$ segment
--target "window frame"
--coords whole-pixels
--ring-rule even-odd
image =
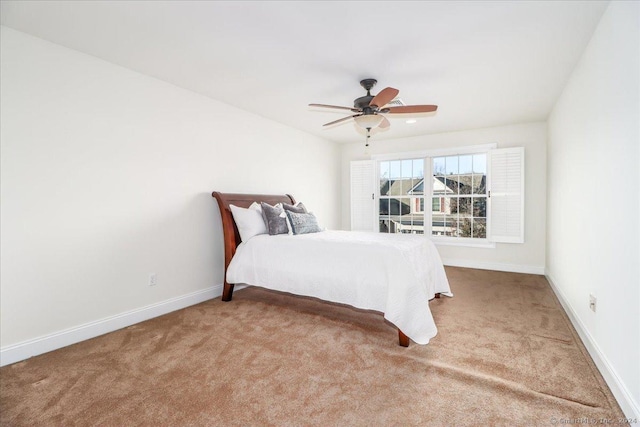
[[[377,221],[376,220],[377,227],[376,229],[379,233],[380,225],[380,200],[383,199],[391,200],[396,199],[409,199],[413,203],[417,200],[427,200],[427,194],[417,195],[403,194],[395,195],[389,194],[382,197],[380,193],[380,162],[405,161],[409,161],[422,160],[423,164],[423,182],[426,178],[426,158],[419,156],[415,157],[407,157],[395,159],[388,159],[374,160],[372,157],[374,171],[375,187],[374,206],[375,204],[376,210],[375,214]],[[423,211],[423,235],[425,231],[424,229],[426,225],[424,213]]]
[[[422,158],[424,162],[424,178],[433,177],[433,158],[437,157],[474,154],[485,154],[487,158],[487,165],[486,180],[490,183],[490,151],[497,148],[497,143],[486,144],[406,152],[374,155],[370,158],[374,163],[376,189],[374,199],[375,206],[378,207],[380,203],[380,191],[379,187],[380,177],[380,162]],[[435,244],[442,245],[491,248],[495,248],[497,243],[490,240],[491,222],[490,218],[491,208],[489,188],[487,190],[486,218],[487,224],[486,238],[458,237],[432,235],[432,209],[426,209],[427,204],[427,200],[433,201],[433,184],[430,180],[430,186],[425,185],[424,194],[425,203],[424,220],[425,227],[424,235],[429,237]],[[379,209],[376,209],[376,222],[379,223]],[[425,232],[429,223],[429,233]]]

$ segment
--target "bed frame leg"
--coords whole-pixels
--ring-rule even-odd
[[[232,300],[233,291],[234,287],[234,284],[229,284],[225,279],[224,286],[222,296],[222,301],[227,301],[227,302]]]
[[[398,329],[399,343],[400,346],[405,347],[409,347],[410,340],[409,339],[400,329]]]

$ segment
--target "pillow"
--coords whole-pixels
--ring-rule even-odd
[[[260,204],[256,202],[254,202],[250,205],[249,209],[253,209],[258,211],[262,216],[262,209]]]
[[[260,205],[254,202],[248,209],[240,207],[234,205],[230,205],[230,209],[239,232],[242,241],[248,241],[250,238],[260,234],[266,234],[267,230],[262,215]]]
[[[282,204],[283,208],[283,212],[279,216],[285,219],[289,235],[292,235],[293,233],[289,218],[285,213],[287,211],[298,213],[308,213],[307,208],[300,202],[298,202],[294,205],[284,203]]]
[[[279,215],[284,211],[281,204],[279,203],[273,206],[263,202],[261,204],[263,220],[267,231],[270,235],[287,234],[288,230],[286,220]]]
[[[307,209],[306,209],[305,205],[300,202],[299,202],[294,205],[292,205],[284,203],[282,205],[284,210],[286,210],[297,213],[308,213]]]
[[[289,211],[285,211],[291,225],[293,233],[294,235],[313,233],[322,231],[317,222],[316,216],[312,213],[297,213]]]

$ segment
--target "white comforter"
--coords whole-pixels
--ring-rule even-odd
[[[426,236],[365,232],[325,231],[318,233],[299,235],[258,235],[239,245],[227,271],[227,282],[236,284],[243,283],[349,305],[355,307],[383,312],[385,318],[418,344],[426,344],[438,333],[427,302],[437,293],[452,296],[441,259],[433,243]]]

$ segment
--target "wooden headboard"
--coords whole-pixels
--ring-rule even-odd
[[[211,194],[216,200],[219,206],[223,229],[224,247],[225,253],[224,288],[222,296],[222,301],[231,301],[233,289],[233,284],[228,284],[226,280],[226,272],[229,264],[235,252],[237,247],[241,242],[238,230],[233,218],[229,205],[247,208],[254,202],[264,202],[273,205],[280,203],[296,204],[294,198],[290,195],[273,195],[251,194],[225,193],[215,191]]]

